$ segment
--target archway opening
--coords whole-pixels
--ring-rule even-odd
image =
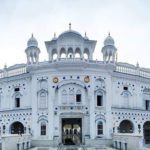
[[[66,52],[65,48],[61,48],[60,53],[60,58],[66,58]]]
[[[121,133],[133,133],[133,123],[131,121],[127,120],[123,120],[120,124],[119,126],[120,132]]]
[[[150,144],[150,121],[148,121],[144,123],[143,128],[144,131],[143,132],[144,136],[145,144]]]
[[[81,58],[81,52],[80,48],[76,48],[75,53],[75,58]]]
[[[57,51],[58,50],[54,49],[52,51],[52,60],[56,60],[58,56]]]
[[[74,57],[73,53],[73,49],[71,48],[69,48],[68,51],[67,57],[69,58],[73,58]]]
[[[82,143],[82,122],[81,118],[62,118],[62,143],[66,145],[76,145],[76,144],[78,145]]]
[[[11,134],[24,134],[24,129],[25,129],[22,123],[20,122],[14,122],[11,126],[10,128]]]
[[[89,59],[89,55],[90,55],[89,49],[85,48],[84,50],[83,57],[84,55],[84,59]]]

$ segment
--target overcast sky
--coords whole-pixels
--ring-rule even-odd
[[[102,48],[104,40],[109,32],[110,32],[115,41],[115,44],[118,50],[118,61],[131,63],[135,65],[138,61],[141,67],[150,67],[150,4],[150,0],[0,0],[0,68],[3,68],[4,64],[7,64],[7,66],[13,65],[19,63],[25,63],[26,59],[25,50],[27,42],[31,35],[32,32],[38,41],[41,52],[40,57],[40,61],[48,60],[48,57],[44,42],[52,39],[55,31],[58,36],[62,31],[68,30],[68,25],[70,21],[72,24],[72,29],[78,31],[84,36],[85,31],[88,37],[93,40],[97,40],[97,43],[94,55],[94,59],[102,60],[101,48]]]

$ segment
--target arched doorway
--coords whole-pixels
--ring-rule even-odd
[[[82,125],[82,121],[81,118],[62,118],[62,143],[66,145],[72,145],[81,144],[82,140],[82,129],[81,131],[82,127],[81,129]]]
[[[11,125],[10,130],[11,134],[24,134],[24,127],[22,123],[20,122],[15,122]]]
[[[144,136],[145,144],[150,144],[150,121],[148,121],[144,123],[143,128],[144,131],[143,132]]]
[[[133,133],[133,123],[131,121],[127,120],[123,120],[120,124],[119,127],[120,133]]]

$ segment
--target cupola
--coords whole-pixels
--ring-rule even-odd
[[[104,63],[115,63],[116,58],[116,54],[117,48],[116,50],[114,39],[110,36],[110,32],[107,37],[104,41],[104,45],[101,51],[103,54],[103,59]]]
[[[40,49],[38,47],[38,43],[36,39],[33,35],[33,33],[31,37],[28,41],[27,44],[27,49],[26,47],[25,52],[27,56],[27,64],[37,64],[39,61],[39,57]]]

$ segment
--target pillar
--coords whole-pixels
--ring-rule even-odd
[[[94,91],[94,83],[91,87],[90,92],[88,89],[88,94],[90,105],[90,135],[91,139],[94,139],[96,135],[95,134],[96,131],[95,126],[96,126],[95,123],[95,106]]]

